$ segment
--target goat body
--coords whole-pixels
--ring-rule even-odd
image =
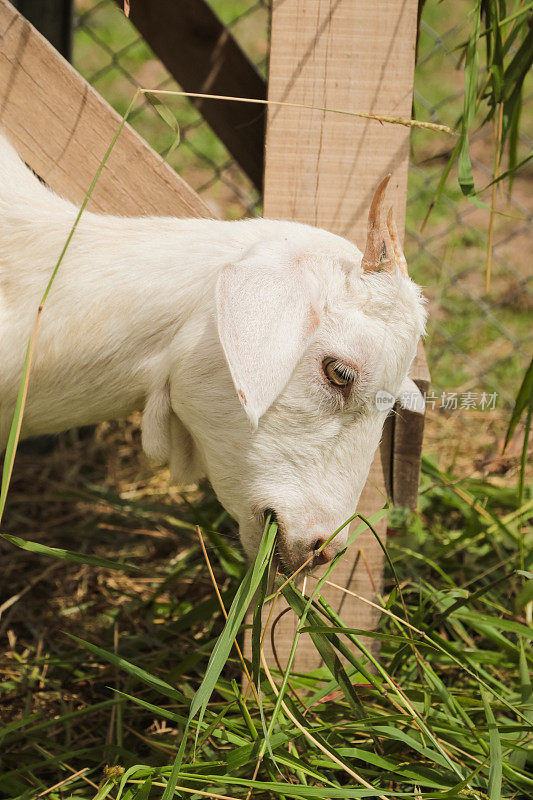
[[[143,411],[143,447],[152,460],[169,464],[175,480],[191,482],[206,473],[225,508],[237,519],[244,548],[253,556],[260,537],[265,509],[274,509],[279,518],[282,558],[291,568],[320,545],[354,510],[387,416],[372,400],[380,388],[398,396],[423,329],[425,316],[418,288],[399,272],[361,269],[361,253],[352,243],[328,232],[297,223],[258,219],[234,222],[199,219],[131,218],[85,213],[81,217],[42,312],[22,428],[22,436],[50,433]],[[77,207],[49,190],[30,172],[4,137],[0,140],[0,452],[5,446],[21,377],[26,347],[34,325],[39,302],[77,215]],[[323,372],[333,359],[348,378],[342,386]],[[341,535],[328,557],[342,547],[346,537]]]

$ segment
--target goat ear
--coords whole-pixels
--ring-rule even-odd
[[[426,408],[426,402],[424,397],[417,386],[411,378],[406,377],[402,383],[399,392],[398,397],[401,407],[419,414],[424,415]]]
[[[217,281],[216,298],[219,337],[240,402],[254,427],[284,388],[319,323],[316,298],[311,278],[299,264],[280,263],[279,255],[274,265],[253,257],[223,268]]]

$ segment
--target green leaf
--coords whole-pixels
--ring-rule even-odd
[[[132,777],[137,775],[140,780],[153,774],[151,768],[143,765],[133,765],[126,770],[122,776],[116,795],[116,800],[120,800],[127,782]]]
[[[492,92],[491,103],[493,107],[500,103],[504,86],[504,58],[500,22],[500,6],[501,0],[488,0],[485,4],[485,11],[488,25],[492,27],[491,37],[487,37],[487,60],[489,64],[489,71],[491,76]]]
[[[430,203],[421,227],[421,232],[423,231],[435,206],[438,202],[444,190],[448,178],[452,168],[457,158],[462,145],[461,138],[459,138],[454,147],[449,157],[448,162],[441,175],[433,196]]]
[[[252,651],[252,680],[255,684],[259,695],[260,667],[260,653],[262,613],[269,583],[269,575],[274,553],[274,549],[272,549],[268,569],[266,569],[260,582],[259,590],[253,614],[251,643]],[[266,522],[269,524],[270,520]]]
[[[523,90],[524,84],[533,64],[533,29],[526,24],[525,27],[527,31],[526,35],[508,67],[505,71],[503,80],[505,98],[503,108],[502,146],[510,138],[510,168],[515,157],[519,133],[520,117],[523,104]]]
[[[114,687],[110,687],[112,691],[139,706],[147,710],[151,713],[174,722],[178,722],[182,724],[187,724],[187,717],[144,700],[135,696],[122,691]]]
[[[514,432],[522,414],[527,407],[533,405],[533,357],[526,371],[517,395],[507,431],[504,445],[504,449],[507,446]]]
[[[519,646],[519,668],[521,699],[525,712],[526,717],[529,721],[530,725],[528,735],[528,739],[530,739],[531,729],[533,726],[533,689],[530,672],[527,661],[524,644],[522,639],[520,639]],[[512,752],[510,756],[510,762],[519,769],[524,769],[527,761],[528,753],[525,746]]]
[[[165,157],[168,158],[173,151],[177,148],[181,141],[181,133],[179,124],[176,118],[165,103],[158,98],[153,92],[144,92],[146,98],[163,121],[170,127],[174,134],[174,140],[167,152]]]
[[[299,629],[301,633],[308,633],[323,634],[327,635],[335,633],[354,634],[364,636],[368,638],[372,638],[391,643],[412,644],[413,640],[406,636],[390,634],[379,631],[373,631],[357,628],[348,627],[342,628],[338,626],[306,626]],[[434,648],[431,642],[426,642],[422,639],[418,637],[414,640],[417,646],[422,646],[427,645]]]
[[[481,11],[481,1],[477,0],[473,13],[474,17],[473,31],[467,46],[465,62],[465,88],[461,135],[459,141],[458,164],[458,178],[461,189],[464,195],[472,195],[475,189],[469,150],[469,131],[472,125],[476,110],[477,102],[477,91],[479,68],[478,44],[480,27]]]
[[[223,783],[229,786],[251,787],[261,792],[273,793],[282,797],[307,798],[311,800],[323,800],[327,798],[333,800],[355,800],[355,798],[376,797],[379,791],[374,788],[363,788],[357,784],[339,787],[328,785],[327,789],[323,786],[309,786],[302,784],[277,781],[269,781],[253,780],[224,774]],[[195,780],[215,786],[220,785],[221,779],[219,775],[203,775],[183,773],[181,777],[185,780]],[[394,793],[387,791],[388,795],[394,796]]]
[[[523,158],[520,162],[515,164],[511,168],[511,157],[510,160],[509,169],[500,174],[476,193],[481,195],[485,190],[489,188],[494,184],[498,183],[504,180],[508,177],[510,178],[510,182],[516,172],[533,158],[533,150],[528,155]],[[489,209],[491,207],[486,204]]]
[[[338,683],[357,720],[364,716],[364,711],[361,701],[332,645],[328,640],[328,636],[323,633],[324,627],[317,624],[317,613],[310,610],[307,615],[313,619],[313,624],[299,628],[300,633],[308,632],[311,638],[332,676]],[[303,615],[308,601],[291,583],[283,588],[283,595],[293,610],[300,619]],[[333,631],[327,633],[338,640]]]
[[[198,714],[200,723],[219,676],[228,658],[241,624],[261,581],[263,575],[269,564],[277,532],[277,524],[266,525],[256,559],[248,570],[236,594],[228,614],[225,626],[215,645],[208,664],[204,678],[194,697],[190,711],[190,720]]]
[[[505,174],[509,176],[508,191],[508,195],[511,196],[515,175],[519,168],[533,157],[533,152],[519,163],[518,160],[518,148],[520,128],[520,122],[522,114],[523,104],[523,87],[522,87],[514,107],[511,112],[508,124],[507,139],[508,137],[508,168]],[[503,135],[502,137],[502,148],[504,143]],[[502,179],[499,175],[497,179]]]
[[[14,412],[4,456],[0,494],[0,521],[2,520],[14,462],[22,420],[30,368],[31,363],[32,345],[33,335],[27,346],[22,372],[21,380],[18,391]]]
[[[172,770],[162,796],[162,800],[172,800],[175,792],[175,788],[180,772],[187,742],[187,738],[188,726],[187,726],[184,734],[182,737],[178,751],[172,767]]]
[[[187,703],[186,697],[169,684],[164,681],[125,659],[117,655],[84,640],[70,633],[66,633],[67,636],[100,658],[105,660],[126,672],[157,691],[161,694],[181,703]]]
[[[481,694],[489,732],[489,744],[490,758],[488,788],[488,795],[491,800],[500,800],[501,796],[502,774],[502,749],[498,730],[496,722],[489,700],[488,692],[481,688]]]
[[[1,533],[0,536],[15,546],[27,551],[86,565],[99,567],[103,567],[107,569],[132,572],[146,572],[136,565],[122,564],[111,560],[61,548],[50,547],[39,543],[25,540],[7,533]]]
[[[150,775],[146,779],[134,794],[131,800],[148,800],[150,793],[152,785],[152,780]]]

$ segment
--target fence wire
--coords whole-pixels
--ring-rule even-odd
[[[412,130],[406,237],[406,252],[412,276],[423,285],[429,299],[430,319],[426,347],[435,398],[451,392],[480,398],[497,392],[499,408],[506,409],[512,403],[531,349],[533,336],[530,321],[533,308],[531,258],[533,248],[531,194],[532,169],[526,165],[518,174],[510,199],[498,191],[495,220],[492,253],[492,284],[489,293],[485,289],[489,212],[461,196],[452,171],[446,190],[422,231],[421,226],[447,160],[448,143],[428,132]],[[180,146],[172,150],[176,135],[146,99],[133,113],[130,123],[199,192],[217,215],[233,219],[260,212],[260,199],[255,188],[189,101],[181,98],[169,104],[179,120]],[[180,88],[112,0],[76,0],[73,61],[80,73],[122,114],[138,87],[168,89]],[[453,0],[454,25],[439,3],[427,3],[421,25],[415,81],[414,110],[417,117],[454,126],[460,116],[463,96],[463,73],[459,46],[468,33],[465,0]],[[264,76],[267,68],[269,0],[210,0],[213,7]],[[493,178],[494,139],[489,125],[471,138],[475,187],[486,186]],[[526,86],[520,149],[529,153],[533,140],[533,88]]]
[[[186,98],[164,99],[164,104],[176,115],[180,139],[179,147],[174,149],[176,133],[161,117],[155,107],[145,98],[129,116],[130,123],[206,201],[216,215],[234,219],[258,213],[260,197],[252,184],[196,109]],[[179,86],[151,50],[137,30],[112,0],[75,0],[73,63],[80,72],[119,113],[124,113],[137,88],[180,90]],[[266,71],[268,44],[266,33],[268,26],[268,3],[264,0],[233,0],[229,3],[220,0],[212,4],[221,18],[263,75]]]

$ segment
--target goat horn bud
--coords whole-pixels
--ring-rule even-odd
[[[369,211],[367,233],[367,238],[365,250],[361,264],[363,270],[368,272],[381,271],[393,272],[395,268],[399,269],[402,275],[407,276],[407,270],[405,258],[399,241],[397,229],[393,217],[391,208],[385,221],[384,207],[386,190],[391,177],[390,173],[381,182],[375,191]]]
[[[408,274],[407,264],[401,243],[399,237],[392,206],[391,206],[388,213],[387,220],[387,225],[390,237],[392,242],[396,264],[402,275],[407,278]]]

